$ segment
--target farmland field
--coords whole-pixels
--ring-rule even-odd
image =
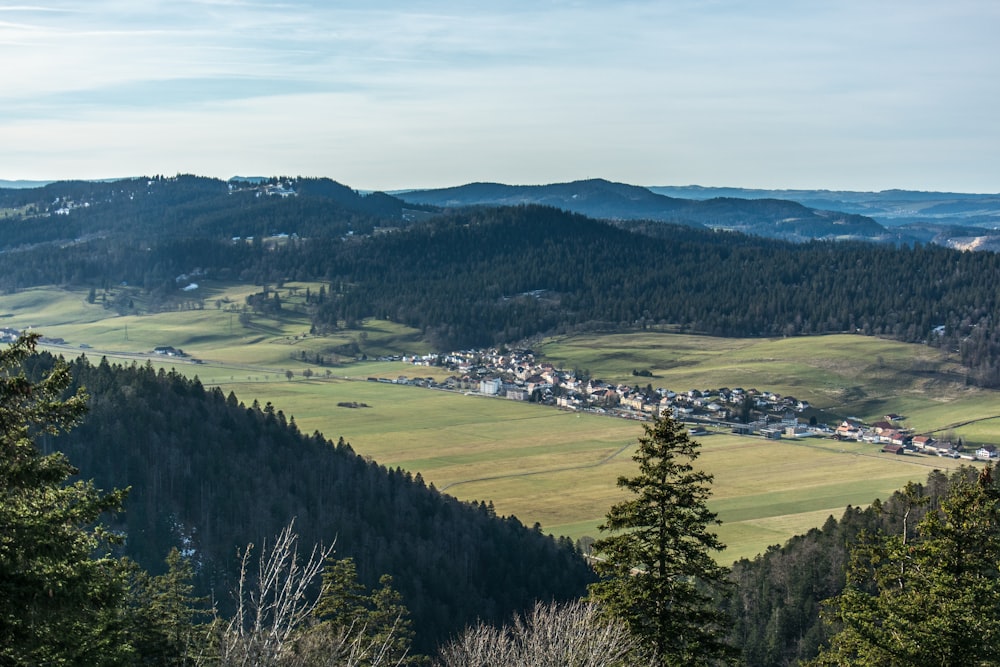
[[[204,285],[201,307],[154,314],[119,315],[87,300],[87,292],[40,288],[0,297],[0,326],[31,327],[67,342],[53,351],[175,367],[246,401],[269,402],[294,418],[299,429],[349,441],[357,452],[388,466],[419,472],[427,482],[459,498],[492,500],[499,514],[513,514],[529,525],[537,522],[550,533],[593,537],[609,505],[622,498],[614,480],[634,471],[631,454],[643,427],[636,422],[472,395],[366,381],[370,378],[448,376],[443,369],[386,361],[354,362],[349,347],[373,357],[394,352],[430,353],[416,332],[390,322],[366,322],[363,330],[344,331],[329,337],[310,336],[308,319],[294,311],[296,294],[310,285],[294,284],[282,288],[287,310],[279,320],[254,317],[244,325],[235,309],[254,288],[243,285]],[[719,339],[650,332],[564,337],[543,341],[535,350],[559,367],[586,369],[593,377],[683,391],[690,388],[753,387],[809,400],[819,416],[854,415],[872,422],[888,412],[900,413],[919,432],[938,431],[976,443],[1000,443],[1000,404],[995,393],[944,380],[959,372],[953,361],[929,348],[849,335],[783,339]],[[724,522],[718,533],[729,546],[721,560],[750,556],[841,513],[846,504],[865,505],[934,469],[958,465],[950,459],[880,454],[874,446],[815,439],[768,441],[720,432],[696,437],[704,445],[699,465],[716,476],[711,504]],[[202,361],[201,365],[149,354],[158,345],[174,345]],[[303,361],[319,353],[331,363],[321,366]],[[649,376],[633,376],[632,370],[648,371]]]

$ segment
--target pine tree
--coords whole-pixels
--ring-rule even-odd
[[[357,578],[356,566],[353,558],[336,559],[331,557],[327,561],[323,574],[323,593],[314,612],[315,616],[327,625],[329,629],[339,632],[350,632],[364,625],[367,612],[365,587]]]
[[[323,591],[313,614],[319,622],[307,635],[321,650],[333,655],[341,655],[348,662],[362,666],[420,664],[422,657],[408,655],[414,636],[408,611],[399,593],[393,589],[391,576],[383,575],[379,581],[379,588],[369,595],[365,587],[357,578],[356,567],[353,558],[337,559],[329,558],[323,574]]]
[[[129,585],[130,643],[144,665],[192,665],[205,644],[207,627],[196,624],[197,617],[208,617],[208,612],[204,609],[208,600],[193,596],[193,565],[174,547],[166,558],[167,572],[154,578],[134,564]]]
[[[712,553],[725,548],[709,527],[720,523],[707,506],[712,476],[693,467],[692,463],[698,456],[699,443],[691,440],[681,424],[666,414],[645,427],[633,459],[639,464],[639,473],[633,477],[619,477],[618,486],[629,490],[637,497],[612,506],[600,531],[610,533],[594,543],[595,568],[602,579],[590,587],[590,597],[601,603],[608,612],[624,621],[644,648],[651,665],[686,665],[713,664],[730,658],[733,650],[724,643],[725,618],[714,606],[710,592],[725,587],[727,570],[714,561]]]
[[[76,470],[61,453],[41,455],[34,441],[74,426],[86,410],[84,391],[62,398],[72,379],[67,364],[58,362],[47,376],[33,383],[24,374],[21,364],[35,353],[38,336],[30,333],[0,352],[0,664],[114,664],[123,660],[128,644],[122,640],[124,579],[121,563],[108,554],[102,529],[93,527],[103,513],[120,509],[125,491],[102,494],[89,482],[66,483]]]
[[[866,536],[853,547],[845,591],[827,603],[826,618],[842,627],[812,665],[883,665],[894,666],[983,665],[1000,663],[1000,493],[987,467],[976,481],[957,478],[937,511],[929,511],[916,527],[916,534]]]

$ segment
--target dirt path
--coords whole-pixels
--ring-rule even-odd
[[[980,422],[992,420],[996,419],[1000,419],[1000,415],[990,416],[977,418],[960,422],[954,423],[935,429],[924,432],[928,435],[941,432]]]

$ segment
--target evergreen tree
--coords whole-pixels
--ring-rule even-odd
[[[384,654],[396,664],[420,664],[421,660],[419,656],[413,656],[406,661],[414,636],[408,610],[403,602],[402,596],[392,587],[393,581],[391,575],[383,575],[379,581],[379,588],[371,594],[371,609],[367,618],[368,632],[375,644],[383,647]]]
[[[193,665],[196,657],[204,647],[208,627],[196,624],[196,617],[209,615],[203,608],[207,600],[193,596],[193,565],[174,547],[166,558],[167,570],[164,574],[153,577],[134,564],[128,595],[130,619],[130,642],[143,665]]]
[[[725,586],[727,570],[716,563],[711,553],[725,548],[709,527],[720,523],[707,506],[712,475],[694,469],[692,463],[698,456],[699,443],[691,440],[681,424],[665,414],[646,429],[633,458],[639,465],[639,473],[633,477],[619,477],[618,486],[630,490],[636,497],[613,506],[600,530],[610,534],[594,543],[595,568],[602,579],[590,587],[591,597],[604,605],[610,614],[623,620],[643,646],[652,665],[686,665],[711,664],[728,659],[733,653],[723,640],[726,619],[715,607],[710,592]]]
[[[847,586],[842,594],[828,602],[828,618],[842,626],[813,665],[880,665],[895,666],[980,665],[1000,663],[1000,490],[992,478],[992,469],[986,468],[977,481],[957,479],[938,510],[928,512],[917,526],[915,536],[905,530],[897,535],[878,534],[859,541],[852,550]]]
[[[127,642],[122,640],[124,587],[122,564],[107,553],[104,531],[94,525],[103,513],[121,508],[125,491],[102,494],[89,482],[66,483],[77,471],[61,453],[42,455],[34,442],[77,424],[86,409],[84,391],[62,398],[72,379],[67,364],[57,363],[41,381],[29,382],[21,366],[35,351],[38,334],[28,334],[0,352],[0,663],[14,665],[117,664],[126,658]]]
[[[393,664],[418,664],[422,662],[421,656],[408,656],[414,635],[408,611],[399,593],[392,588],[392,577],[384,574],[379,581],[380,587],[369,595],[357,576],[353,558],[337,559],[330,558],[327,562],[323,575],[323,590],[313,614],[320,622],[309,631],[310,638],[326,652],[352,654],[359,665]]]
[[[364,624],[364,618],[367,612],[366,605],[366,591],[364,586],[358,579],[354,558],[329,558],[323,572],[323,593],[314,612],[316,617],[329,629],[340,631],[349,631]]]

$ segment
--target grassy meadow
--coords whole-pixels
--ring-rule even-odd
[[[294,311],[308,283],[293,283],[280,288],[285,309],[280,319],[254,318],[244,327],[237,309],[256,288],[245,285],[202,285],[203,308],[120,316],[97,303],[88,304],[86,290],[34,289],[0,297],[0,326],[34,329],[67,342],[52,351],[174,367],[245,401],[272,402],[305,432],[320,431],[333,440],[343,436],[358,452],[385,465],[417,472],[438,488],[463,499],[492,500],[498,512],[570,537],[594,536],[608,507],[623,497],[614,483],[619,475],[633,474],[632,452],[643,427],[636,422],[478,396],[366,381],[366,377],[446,377],[444,370],[392,362],[356,362],[343,350],[352,347],[370,355],[431,352],[416,332],[391,322],[367,321],[362,329],[324,337],[310,335],[308,318]],[[651,332],[563,337],[543,341],[535,350],[557,366],[588,370],[592,377],[683,391],[690,388],[755,387],[810,401],[820,416],[853,415],[872,422],[893,411],[919,432],[937,431],[972,442],[1000,443],[1000,405],[996,394],[939,379],[959,372],[953,360],[925,347],[848,335],[783,339],[722,339]],[[848,504],[865,505],[913,480],[923,480],[931,469],[958,466],[956,461],[917,455],[893,456],[879,453],[875,446],[816,439],[769,441],[711,432],[698,438],[703,445],[700,466],[715,475],[712,505],[724,522],[718,533],[729,546],[721,560],[749,557],[840,514]],[[149,353],[158,344],[180,348],[204,363],[159,357]],[[318,353],[336,362],[322,367],[302,362]],[[632,370],[650,371],[653,377],[634,377]],[[366,407],[339,407],[344,401]]]

